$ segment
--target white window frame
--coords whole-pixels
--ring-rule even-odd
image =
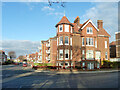
[[[86,46],[94,46],[94,39],[92,38],[86,38]],[[90,43],[89,44],[89,42],[90,42]]]
[[[69,60],[69,50],[67,49],[65,49],[65,60]],[[66,54],[68,50],[68,58],[66,58]]]
[[[95,54],[95,59],[100,60],[101,58],[101,52],[100,51],[96,51]],[[98,54],[99,52],[100,56],[98,58]]]
[[[69,45],[69,37],[67,36],[64,37],[68,37],[68,43],[65,43],[65,45]]]
[[[84,61],[85,57],[85,50],[82,50],[82,58]],[[84,54],[84,59],[83,57]]]
[[[82,46],[84,46],[85,45],[84,38],[82,38]],[[84,44],[83,45],[83,43],[84,43]]]
[[[70,44],[72,47],[72,36],[70,39]]]
[[[88,30],[90,31],[86,33],[88,34],[93,34],[93,30],[92,27],[88,27],[87,26],[86,31]],[[92,29],[92,33],[91,31]]]
[[[63,60],[63,49],[60,49],[59,52],[59,60]],[[62,58],[60,58],[60,52],[62,52]]]
[[[71,34],[72,32],[72,25],[71,27]]]
[[[95,40],[95,48],[97,48],[97,40]]]
[[[69,32],[69,25],[64,25],[65,27],[65,32]]]
[[[72,49],[71,51],[71,61],[72,59]]]
[[[86,53],[86,59],[92,59],[94,58],[94,51],[92,50],[87,50]],[[92,55],[88,54],[92,52]],[[90,57],[91,55],[91,58]]]
[[[60,35],[59,40],[59,45],[63,45],[63,36],[61,36]],[[61,41],[60,38],[62,37],[62,44],[60,41]]]
[[[64,32],[63,31],[63,25],[59,25],[59,32]],[[60,27],[62,27],[62,30],[60,31]]]
[[[105,48],[107,48],[107,41],[105,41]]]

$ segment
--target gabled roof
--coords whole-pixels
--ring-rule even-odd
[[[73,26],[71,22],[70,24],[70,22],[67,18],[66,16],[63,16],[61,20],[56,24],[56,28],[59,24],[69,24]]]
[[[85,26],[90,23],[95,27],[98,32],[99,30],[92,21],[93,20],[88,19],[90,20],[88,20],[84,23],[83,24],[80,29],[84,29]]]

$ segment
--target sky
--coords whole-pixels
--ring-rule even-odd
[[[80,18],[80,23],[83,23],[89,19],[91,19],[96,26],[97,24],[97,20],[103,20],[103,24],[106,31],[111,35],[110,40],[110,42],[115,40],[115,32],[119,31],[118,30],[118,3],[116,2],[66,2],[64,3],[65,7],[61,7],[61,5],[60,3],[56,4],[56,3],[52,4],[52,6],[49,6],[47,2],[3,2],[2,5],[2,40],[0,44],[1,45],[3,50],[7,52],[11,51],[15,51],[17,55],[17,56],[22,55],[33,53],[37,51],[38,51],[38,46],[40,46],[41,39],[42,40],[46,40],[50,38],[50,37],[54,37],[56,34],[56,30],[55,26],[61,19],[63,17],[64,13],[71,23],[73,23],[76,17],[79,16]]]

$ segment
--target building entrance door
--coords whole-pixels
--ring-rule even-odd
[[[92,70],[90,69],[94,69],[94,63],[88,63],[87,65],[87,69]]]

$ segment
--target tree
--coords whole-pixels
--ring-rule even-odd
[[[24,58],[21,54],[18,58],[21,60],[24,60]]]
[[[9,53],[8,51],[8,56],[10,57],[10,61],[11,60],[16,58],[16,55],[14,51],[10,51]]]

